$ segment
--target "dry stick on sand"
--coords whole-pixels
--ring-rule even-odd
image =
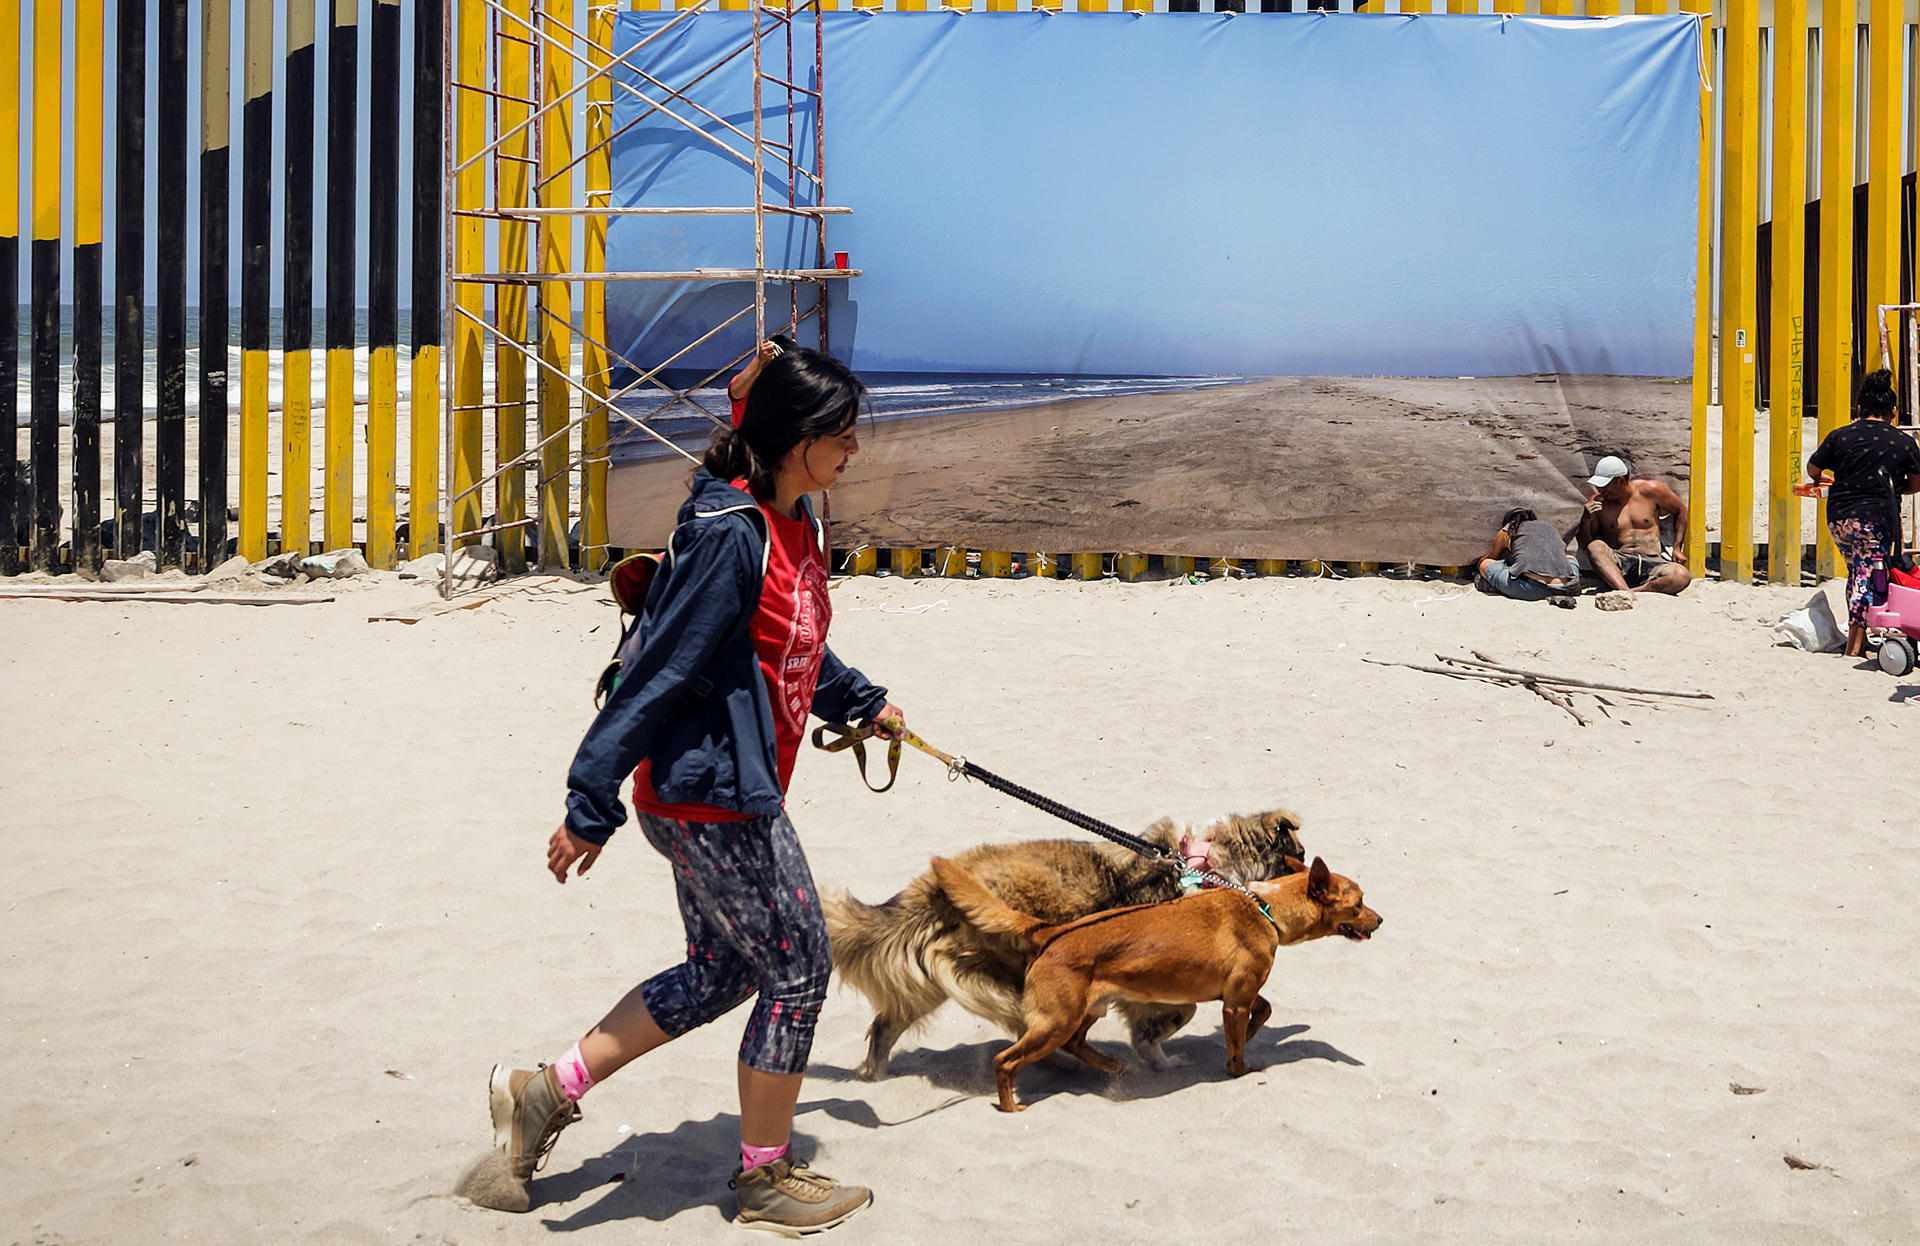
[[[1525,682],[1525,686],[1531,689],[1550,702],[1565,710],[1581,726],[1591,725],[1589,720],[1581,715],[1573,705],[1570,698],[1560,692],[1543,686],[1537,682],[1529,680]]]
[[[1383,661],[1369,658],[1363,660],[1371,664],[1400,667],[1457,678],[1477,679],[1506,686],[1523,686],[1566,711],[1582,726],[1590,725],[1588,720],[1578,713],[1569,701],[1555,690],[1542,686],[1538,681],[1507,674],[1471,668],[1437,667],[1418,664]]]
[[[1592,681],[1517,668],[1493,662],[1476,651],[1476,659],[1440,658],[1445,662],[1463,664],[1470,667],[1480,667],[1503,673],[1515,679],[1532,679],[1565,687],[1688,699],[1713,699],[1712,695],[1704,692],[1667,690]]]

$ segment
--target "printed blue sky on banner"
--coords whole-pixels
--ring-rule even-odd
[[[832,304],[834,348],[866,372],[1483,375],[1553,372],[1677,375],[1690,370],[1698,154],[1699,34],[1694,18],[1548,19],[1467,16],[833,13],[825,15],[827,202],[854,210],[828,222],[829,245],[863,271]],[[613,157],[616,204],[746,203],[752,177],[732,154],[654,115],[621,135]],[[637,360],[659,360],[713,327],[751,296],[747,288],[624,284],[609,291],[611,342]],[[751,223],[737,218],[618,218],[610,231],[609,269],[664,269],[751,264]],[[718,12],[674,22],[673,13],[621,13],[618,47],[657,35],[633,60],[657,80],[678,85],[743,41],[748,15]],[[742,55],[692,90],[691,98],[743,127],[750,124],[750,72]],[[769,232],[770,262],[803,260],[788,228]],[[614,129],[641,118],[645,104],[618,90]],[[794,119],[802,161],[811,160],[811,110]],[[700,359],[735,354],[747,339],[735,333]],[[663,93],[629,73],[624,80],[657,99]],[[746,150],[709,121],[708,133]]]

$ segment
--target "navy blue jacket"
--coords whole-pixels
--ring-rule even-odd
[[[662,802],[707,804],[754,816],[776,815],[783,807],[771,705],[750,634],[770,551],[767,521],[752,496],[703,470],[697,471],[661,568],[641,610],[641,646],[583,738],[569,772],[566,823],[573,835],[600,845],[626,820],[618,790],[644,758],[650,761],[654,788]],[[871,717],[886,705],[886,693],[826,651],[811,709],[823,719],[848,720]],[[824,542],[824,530],[802,498],[803,514]]]

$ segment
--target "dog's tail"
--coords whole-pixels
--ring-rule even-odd
[[[936,857],[931,861],[932,869],[949,899],[976,926],[983,931],[1015,937],[1031,944],[1034,933],[1049,924],[1042,920],[1014,910],[995,896],[967,870],[946,858]]]
[[[835,968],[843,980],[868,998],[879,1012],[917,1018],[937,1007],[946,997],[929,979],[925,966],[929,946],[940,932],[924,904],[903,904],[900,897],[881,905],[869,905],[843,890],[821,887],[820,896]]]

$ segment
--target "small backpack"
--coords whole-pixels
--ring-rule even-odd
[[[595,708],[601,707],[620,683],[624,666],[639,651],[641,613],[652,587],[658,579],[663,559],[661,555],[643,552],[630,555],[616,564],[609,574],[608,584],[623,619],[622,633],[613,656],[597,680],[594,696]]]
[[[641,615],[651,593],[671,570],[674,543],[683,529],[677,528],[669,537],[669,547],[665,554],[635,553],[623,559],[609,571],[608,584],[623,619],[623,628],[613,656],[596,681],[594,700],[596,708],[602,707],[624,678],[624,669],[638,654],[642,646]],[[712,690],[711,680],[701,677],[694,680],[685,695],[690,698],[705,698]],[[761,570],[763,577],[770,555],[770,538],[763,521],[761,529]],[[711,518],[716,512],[699,518]]]

